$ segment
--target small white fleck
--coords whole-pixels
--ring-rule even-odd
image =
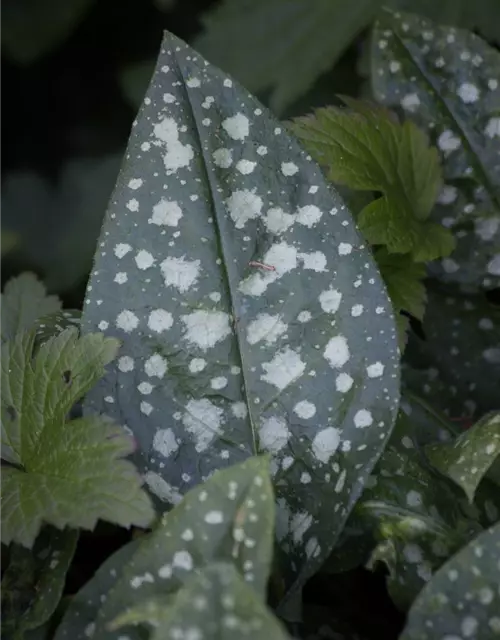
[[[246,175],[252,173],[257,165],[257,163],[255,162],[244,159],[240,159],[236,164],[236,168],[241,174]]]
[[[179,448],[179,444],[176,438],[175,434],[171,428],[164,429],[160,429],[155,433],[153,441],[153,449],[166,458],[177,451]]]
[[[296,174],[299,170],[298,166],[294,163],[292,162],[282,162],[281,165],[281,170],[284,176],[292,176]]]
[[[476,102],[479,98],[479,91],[476,85],[468,82],[464,82],[459,86],[457,90],[457,94],[461,99],[464,103],[468,104]]]
[[[350,358],[350,354],[347,339],[341,334],[330,339],[325,348],[323,355],[332,368],[342,368]]]
[[[338,247],[338,251],[339,255],[348,255],[352,252],[353,246],[349,243],[345,243],[341,242]]]
[[[132,357],[128,356],[121,356],[118,361],[118,367],[120,371],[125,372],[129,372],[133,370],[134,368],[134,361]]]
[[[219,148],[214,151],[212,155],[214,162],[218,167],[226,169],[230,167],[233,161],[232,150],[225,148]]]
[[[237,113],[236,115],[226,119],[222,122],[222,126],[230,137],[235,140],[244,140],[249,134],[249,122],[248,118],[241,113]]]
[[[153,216],[147,221],[151,224],[154,224],[158,226],[168,226],[177,227],[179,221],[182,217],[183,213],[177,201],[170,201],[163,198],[153,206]]]
[[[189,365],[189,369],[191,373],[197,373],[201,371],[205,368],[207,363],[204,359],[200,358],[195,358],[190,361]]]
[[[217,390],[223,389],[223,388],[227,386],[228,382],[227,378],[223,376],[219,376],[219,377],[212,378],[210,382],[211,386],[212,389]]]
[[[163,309],[156,309],[151,311],[148,318],[148,327],[153,331],[157,333],[162,333],[162,332],[170,329],[173,325],[173,317],[171,313]]]
[[[337,376],[336,381],[336,389],[341,393],[347,393],[351,388],[354,382],[353,378],[349,374],[345,373],[342,373]]]
[[[127,333],[131,332],[137,328],[139,324],[139,320],[137,316],[133,312],[129,310],[122,310],[118,315],[116,319],[116,326]]]
[[[173,566],[180,568],[187,571],[191,571],[193,567],[193,560],[191,555],[188,551],[184,550],[180,550],[175,553],[173,559]]]
[[[145,361],[144,368],[145,372],[148,376],[153,377],[163,378],[167,370],[167,360],[159,354],[153,354]]]
[[[294,413],[296,413],[300,418],[305,419],[309,419],[313,417],[316,412],[316,408],[314,404],[306,400],[302,400],[295,405],[293,409]]]
[[[263,421],[259,429],[259,434],[260,446],[267,451],[276,454],[286,445],[291,435],[286,422],[283,418],[272,416],[263,420]]]
[[[115,246],[114,251],[115,256],[120,259],[124,257],[126,254],[132,250],[132,247],[128,244],[122,243],[120,243]]]
[[[357,428],[365,428],[369,426],[373,423],[373,418],[371,412],[365,409],[357,411],[354,417],[354,423]]]
[[[332,314],[336,313],[340,305],[342,298],[342,293],[335,289],[329,289],[320,293],[319,298],[320,305],[323,310],[327,313]]]
[[[366,370],[367,370],[368,377],[373,378],[381,377],[383,375],[385,367],[380,361],[377,361],[377,362],[371,365],[367,366]]]
[[[327,427],[316,434],[312,442],[312,450],[316,458],[320,461],[326,464],[335,453],[337,450],[340,443],[340,434],[339,430],[333,427]]]
[[[180,293],[184,293],[190,289],[197,281],[200,273],[200,260],[192,260],[194,261],[185,260],[185,255],[179,258],[173,257],[168,257],[160,264],[160,268],[163,275],[166,286],[174,286]]]
[[[134,178],[136,179],[131,179],[128,184],[128,187],[133,190],[136,190],[142,186],[143,182],[143,180],[139,178]]]
[[[221,511],[213,510],[208,512],[207,512],[204,518],[204,521],[208,524],[221,524],[224,520],[223,514]]]
[[[154,264],[155,260],[151,253],[144,250],[139,251],[135,257],[135,261],[137,266],[140,270],[145,270],[150,268]]]
[[[419,96],[415,93],[409,93],[404,96],[401,100],[401,106],[406,110],[412,112],[416,111],[420,104],[420,100]]]

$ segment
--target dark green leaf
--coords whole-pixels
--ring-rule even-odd
[[[485,416],[453,442],[444,444],[431,445],[426,449],[426,453],[432,465],[442,473],[452,479],[463,489],[472,504],[474,500],[475,493],[480,482],[500,453],[500,413],[495,412]]]
[[[500,595],[498,590],[500,554],[500,523],[480,534],[442,567],[420,593],[409,613],[407,625],[401,636],[401,640],[422,640],[470,638],[477,640],[490,640],[500,634]]]
[[[100,518],[126,526],[133,524],[146,527],[154,516],[149,497],[140,487],[141,481],[132,464],[122,458],[132,452],[133,444],[122,428],[99,416],[91,416],[66,422],[66,416],[73,406],[103,374],[103,369],[116,355],[120,343],[114,338],[104,338],[102,334],[92,334],[78,339],[76,329],[68,329],[41,346],[33,361],[32,357],[34,332],[18,334],[14,341],[2,345],[2,456],[16,466],[3,467],[1,489],[2,511],[2,542],[7,545],[12,541],[31,548],[43,522],[61,528],[68,526],[92,529]]]
[[[132,430],[138,443],[137,461],[152,492],[163,502],[162,508],[215,471],[266,450],[273,454],[272,469],[281,515],[280,542],[287,555],[286,584],[306,578],[326,557],[358,495],[359,482],[371,471],[391,430],[398,397],[398,364],[395,327],[387,295],[368,249],[364,246],[341,199],[324,181],[320,170],[278,122],[252,96],[175,37],[167,33],[152,82],[130,138],[126,157],[106,218],[85,305],[83,329],[90,332],[108,322],[108,332],[124,340],[120,359],[86,399],[88,410],[107,411]]]
[[[417,16],[386,12],[376,27],[373,38],[373,88],[376,98],[385,105],[402,107],[408,116],[428,132],[440,151],[443,163],[445,182],[432,218],[453,231],[457,241],[457,248],[453,254],[432,267],[432,273],[445,281],[463,283],[473,287],[495,288],[500,284],[500,54],[471,32],[437,25]]]
[[[78,538],[78,532],[70,529],[59,531],[51,527],[47,527],[42,530],[35,543],[33,550],[29,551],[19,545],[11,545],[9,561],[2,578],[2,634],[3,638],[22,637],[26,631],[39,628],[52,616],[61,598],[68,568],[73,558]]]
[[[51,338],[58,335],[67,328],[74,327],[80,328],[81,316],[81,311],[66,309],[64,310],[49,314],[39,318],[36,324],[36,342],[35,347],[39,346]]]
[[[38,280],[35,274],[26,272],[8,281],[5,286],[1,298],[1,330],[2,340],[12,340],[19,332],[32,330],[37,320],[46,314],[50,314],[59,311],[61,307],[61,300],[56,295],[48,295],[44,284]]]
[[[142,622],[152,626],[151,640],[162,640],[166,638],[205,638],[209,640],[233,640],[241,637],[250,640],[291,640],[284,627],[246,583],[232,565],[225,563],[213,563],[187,579],[185,585],[177,594],[173,601],[156,599],[144,602],[130,608],[115,620],[112,627],[114,629]]]

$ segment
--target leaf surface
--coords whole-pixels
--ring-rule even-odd
[[[418,16],[385,12],[374,30],[372,52],[372,85],[377,100],[388,106],[402,108],[408,116],[427,132],[440,151],[445,182],[432,216],[433,221],[451,229],[458,245],[453,254],[432,266],[432,274],[447,282],[459,282],[475,288],[496,288],[500,282],[500,53],[471,32],[450,27],[440,26]]]
[[[500,560],[500,524],[496,524],[480,534],[446,563],[420,593],[409,613],[407,624],[401,636],[401,640],[429,640],[439,637],[472,637],[478,640],[489,640],[500,633],[500,603],[498,589],[498,564]]]
[[[252,96],[174,36],[166,35],[150,87],[132,132],[126,157],[105,221],[85,304],[83,331],[91,331],[108,322],[108,332],[124,341],[120,359],[86,399],[88,410],[106,411],[131,429],[139,445],[136,460],[163,509],[212,472],[264,451],[272,454],[272,472],[284,524],[279,537],[289,559],[287,585],[299,574],[307,576],[328,552],[358,494],[358,483],[373,467],[390,433],[398,396],[398,358],[391,306],[371,256],[357,233],[343,202],[324,180],[320,170],[278,122]]]
[[[99,416],[89,416],[66,423],[66,417],[75,402],[81,398],[103,373],[103,368],[117,355],[118,340],[96,334],[77,339],[75,329],[69,329],[42,345],[33,361],[34,332],[19,334],[14,341],[2,344],[2,457],[17,466],[4,467],[1,488],[2,510],[2,543],[9,544],[12,540],[30,549],[43,522],[61,528],[68,526],[93,529],[99,517],[126,526],[133,524],[147,526],[154,515],[148,495],[140,488],[141,481],[132,464],[122,459],[133,450],[132,442],[122,428]]]

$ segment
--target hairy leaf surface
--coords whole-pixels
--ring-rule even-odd
[[[373,261],[339,196],[326,184],[320,170],[279,123],[251,95],[175,37],[167,33],[149,90],[134,126],[122,170],[108,210],[86,300],[82,330],[91,331],[106,322],[109,332],[124,341],[119,360],[87,399],[89,410],[105,410],[132,430],[138,443],[137,461],[152,492],[168,507],[174,495],[181,494],[219,469],[266,450],[272,454],[272,471],[282,516],[281,541],[296,569],[286,580],[319,564],[333,543],[359,493],[359,483],[373,467],[391,430],[398,397],[398,368],[395,327],[390,304]]]

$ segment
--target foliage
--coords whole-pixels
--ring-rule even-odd
[[[25,15],[8,6],[3,27],[6,57],[26,64],[38,57],[41,63],[18,71],[38,112],[15,131],[15,157],[5,178],[2,261],[7,266],[2,299],[2,634],[15,640],[116,640],[230,638],[362,639],[490,638],[500,634],[498,610],[500,493],[499,424],[500,353],[499,278],[500,234],[500,69],[498,0],[390,0],[382,12],[380,1],[222,0],[208,10],[201,33],[185,35],[221,71],[169,31],[183,36],[187,5],[166,0],[122,4],[109,30],[105,5],[71,1],[52,16],[38,13],[37,33],[26,46],[21,35],[32,30],[29,0],[21,0]],[[44,69],[69,63],[71,76],[53,76],[70,97],[76,50],[91,31],[96,46],[78,61],[89,66],[100,111],[108,114],[104,136],[87,123],[48,139],[55,152],[42,166],[34,160],[45,124],[40,107]],[[99,237],[98,232],[131,117],[125,100],[140,107]],[[168,27],[156,65],[150,61],[146,21]],[[77,122],[77,108],[93,109],[76,94],[53,118]],[[280,122],[235,80],[242,82],[289,121]],[[25,158],[23,142],[36,119],[36,130]],[[103,38],[113,53],[113,61],[100,58]],[[74,159],[74,146],[83,145],[85,159]],[[201,0],[189,24],[209,5]],[[66,146],[72,159],[53,159]],[[461,25],[490,38],[487,43]],[[88,16],[76,30],[78,14]]]

